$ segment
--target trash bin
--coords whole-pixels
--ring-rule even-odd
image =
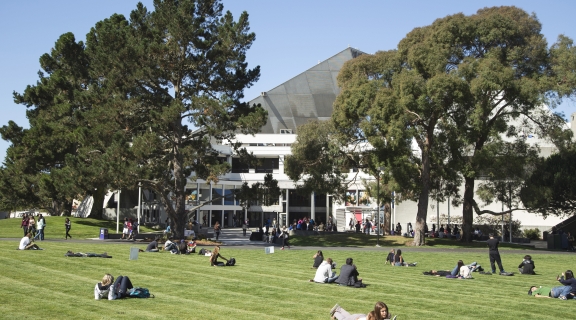
[[[108,230],[107,228],[100,228],[100,234],[99,238],[100,240],[109,239]]]

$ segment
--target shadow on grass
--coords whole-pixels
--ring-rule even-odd
[[[325,234],[306,236],[292,236],[290,239],[290,245],[301,246],[330,247],[372,247],[378,244],[383,247],[396,247],[413,246],[413,238],[400,236],[381,236],[378,242],[376,235],[369,235],[361,233],[327,233]],[[465,243],[458,240],[431,238],[426,238],[425,246],[441,248],[443,247],[450,248],[487,248],[486,242],[479,242]],[[504,243],[500,243],[500,248],[509,248],[531,250],[536,249],[532,246]]]

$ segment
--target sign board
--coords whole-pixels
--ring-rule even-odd
[[[274,246],[268,246],[270,247],[265,247],[265,254],[269,254],[274,253]]]
[[[138,259],[139,249],[138,247],[131,247],[130,250],[130,255],[129,260],[136,260]]]

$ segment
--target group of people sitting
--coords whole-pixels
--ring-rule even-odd
[[[171,252],[173,254],[186,254],[195,253],[196,245],[195,241],[189,241],[187,244],[186,240],[182,239],[178,243],[173,240],[173,238],[168,238],[164,245],[163,250]],[[160,251],[158,243],[159,238],[155,238],[152,242],[149,243],[147,247],[144,251],[147,252],[158,252]]]
[[[399,249],[396,251],[393,249],[391,249],[387,256],[385,263],[386,264],[390,263],[389,264],[393,266],[404,266],[408,267],[417,265],[417,262],[409,263],[404,260],[401,249]]]
[[[314,279],[310,279],[310,282],[323,283],[336,283],[342,286],[363,287],[366,286],[362,283],[362,279],[358,277],[359,273],[356,267],[353,263],[353,258],[346,258],[346,264],[340,268],[340,275],[338,275],[332,270],[336,268],[336,265],[330,257],[324,259],[323,253],[319,250],[313,257],[314,263],[312,267],[317,269]]]

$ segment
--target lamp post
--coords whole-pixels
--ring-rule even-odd
[[[379,243],[380,231],[380,195],[379,191],[380,181],[380,172],[382,169],[383,168],[379,167],[377,173],[377,219],[376,218],[377,224],[377,230],[376,228],[377,234],[377,242],[376,247],[380,247]]]

